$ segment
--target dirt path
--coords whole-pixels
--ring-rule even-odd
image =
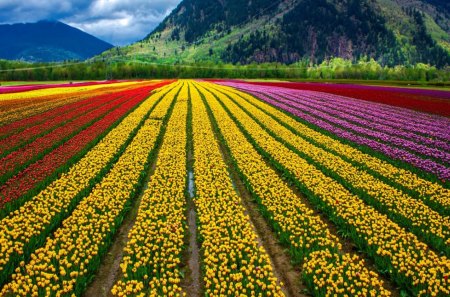
[[[113,243],[105,257],[93,281],[86,290],[83,296],[88,297],[96,296],[97,297],[101,297],[112,296],[111,290],[115,282],[119,277],[121,273],[119,266],[123,256],[123,251],[128,241],[128,235],[134,224],[139,211],[140,204],[145,191],[148,187],[148,183],[156,167],[156,157],[144,182],[144,185],[142,190],[138,197],[133,202],[130,211],[126,216],[115,237]]]
[[[310,296],[305,285],[301,281],[301,271],[298,267],[294,267],[287,252],[286,248],[281,245],[272,229],[259,212],[258,206],[238,175],[230,161],[230,156],[225,152],[226,150],[221,143],[221,149],[228,164],[231,177],[238,193],[246,210],[246,214],[250,217],[251,223],[258,236],[259,243],[264,247],[270,258],[272,263],[272,267],[275,275],[283,284],[282,289],[287,297],[299,297]]]
[[[197,240],[197,221],[196,223],[197,216],[194,205],[193,201],[194,193],[194,176],[192,171],[188,171],[188,189],[189,194],[187,206],[188,239],[188,246],[185,257],[187,261],[188,266],[188,270],[183,282],[181,284],[188,296],[195,297],[201,297],[200,264],[200,251],[199,246]]]
[[[186,240],[188,247],[185,253],[184,258],[187,265],[184,279],[181,284],[181,286],[187,294],[188,296],[195,297],[200,297],[201,295],[202,287],[200,261],[200,248],[197,239],[197,216],[193,199],[195,196],[195,183],[193,169],[194,158],[193,153],[192,119],[192,101],[188,101],[187,134],[187,144],[186,148],[187,152],[187,161],[186,165],[187,175],[187,184],[186,182],[187,189],[186,193],[187,205],[187,210],[186,214],[188,227],[188,232]]]

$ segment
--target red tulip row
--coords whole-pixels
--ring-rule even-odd
[[[29,98],[3,100],[0,94],[0,139],[19,132],[26,128],[46,121],[67,112],[76,106],[78,102],[83,101],[89,103],[90,98],[97,96],[110,94],[116,92],[134,89],[141,87],[149,82],[144,83],[128,83],[114,84],[106,86],[93,88],[72,88],[71,92],[62,93],[55,90],[44,96],[41,94],[29,94]]]
[[[448,92],[435,90],[430,90],[406,88],[402,88],[378,86],[357,85],[345,84],[341,85],[337,84],[303,83],[267,82],[250,82],[250,84],[270,86],[277,86],[292,89],[318,91],[323,92],[360,99],[368,101],[386,104],[397,107],[406,108],[422,112],[426,112],[444,116],[450,116],[450,108],[448,102],[449,97]]]
[[[80,117],[75,121],[67,125],[62,126],[54,130],[50,133],[37,139],[31,143],[19,149],[0,159],[0,182],[4,181],[12,175],[15,174],[25,166],[38,159],[51,150],[60,144],[65,140],[106,115],[118,107],[136,96],[134,91],[124,93],[120,92],[115,94],[110,98],[109,103]]]
[[[57,169],[68,167],[72,163],[86,151],[86,146],[90,146],[94,144],[99,137],[110,127],[119,120],[138,104],[148,97],[150,91],[168,83],[166,83],[141,88],[127,92],[129,100],[117,108],[109,112],[107,115],[60,146],[7,181],[4,185],[0,187],[0,209],[4,208],[7,204],[21,197],[31,190],[35,188],[41,183],[46,181]]]
[[[71,122],[84,115],[118,99],[118,97],[112,97],[110,94],[97,96],[86,100],[80,101],[70,105],[70,107],[64,106],[64,110],[60,110],[60,112],[53,117],[41,123],[28,128],[20,132],[0,140],[0,156],[3,156],[10,152],[40,136],[64,125],[74,125]]]
[[[18,132],[33,124],[40,123],[54,116],[58,115],[58,113],[53,113],[46,117],[43,116],[47,113],[63,107],[69,104],[75,103],[92,96],[92,94],[89,96],[77,94],[63,96],[59,94],[57,95],[45,96],[43,101],[41,98],[35,98],[18,103],[14,102],[15,106],[11,106],[12,104],[5,106],[0,105],[0,137],[3,138],[7,136]],[[7,100],[11,102],[16,100]],[[1,110],[4,106],[5,110]]]
[[[0,138],[7,137],[9,135],[20,132],[29,127],[40,124],[52,119],[57,116],[65,114],[77,106],[79,107],[90,102],[90,98],[82,98],[82,100],[67,104],[60,107],[55,108],[40,114],[34,115],[11,123],[0,127]]]

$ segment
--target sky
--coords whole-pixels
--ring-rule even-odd
[[[24,23],[42,20],[58,20],[89,33],[114,45],[125,45],[134,42],[143,38],[155,28],[182,0],[62,0],[0,0],[0,24]]]

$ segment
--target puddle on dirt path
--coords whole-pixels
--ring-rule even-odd
[[[187,214],[188,226],[189,232],[187,257],[188,261],[189,275],[186,276],[185,282],[183,282],[183,286],[185,289],[188,296],[199,297],[201,288],[200,283],[200,255],[199,246],[197,242],[197,220],[196,222],[197,215],[195,210],[194,203],[193,199],[195,194],[194,175],[192,171],[188,171],[188,192],[189,196],[187,204],[188,211]]]

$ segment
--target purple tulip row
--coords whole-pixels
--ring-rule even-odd
[[[287,105],[306,112],[333,124],[344,128],[348,131],[351,131],[363,137],[369,137],[375,140],[384,142],[388,146],[397,146],[402,149],[406,149],[419,154],[425,157],[432,157],[444,162],[449,163],[450,161],[450,154],[439,150],[415,143],[411,141],[393,136],[379,131],[370,129],[365,126],[360,126],[364,123],[357,125],[333,115],[328,112],[322,112],[318,106],[307,104],[297,102],[293,103],[274,93],[269,93],[268,95]],[[371,125],[369,122],[367,125]]]
[[[421,123],[416,123],[411,119],[411,115],[403,117],[397,113],[382,111],[379,107],[372,104],[367,104],[360,102],[353,102],[353,100],[346,100],[345,97],[339,98],[340,96],[333,95],[326,93],[320,93],[308,91],[303,92],[287,90],[273,90],[280,94],[287,95],[284,97],[295,97],[292,99],[305,98],[310,98],[321,103],[325,106],[354,115],[361,118],[370,120],[373,123],[378,123],[382,125],[401,130],[401,136],[414,139],[416,141],[446,150],[450,150],[450,121],[447,119],[441,121],[441,125],[437,125],[437,121],[429,121],[425,124]]]
[[[250,90],[266,92],[275,92],[279,94],[289,94],[293,96],[297,96],[301,95],[310,97],[312,96],[318,99],[322,105],[325,100],[333,104],[345,107],[344,112],[347,113],[357,110],[367,114],[373,114],[385,120],[389,123],[399,123],[402,127],[402,128],[415,133],[425,133],[427,137],[438,138],[445,140],[450,141],[450,122],[448,118],[425,114],[410,110],[403,109],[404,114],[400,111],[389,110],[390,106],[384,104],[365,101],[321,92],[292,90],[283,88],[277,88],[263,87],[260,89],[250,88]],[[244,84],[242,87],[247,88],[250,86]],[[420,115],[424,115],[425,119],[421,119]]]
[[[275,94],[271,94],[270,97],[250,89],[254,86],[247,88],[246,84],[244,90],[249,92],[268,103],[278,107],[313,124],[334,134],[345,139],[349,140],[358,144],[367,146],[388,156],[394,159],[398,159],[411,164],[418,168],[437,175],[438,177],[446,180],[450,180],[450,168],[432,160],[422,158],[403,149],[390,146],[373,139],[369,139],[367,138],[352,132],[346,127],[341,128],[313,115],[312,114],[294,106],[283,103],[281,96]],[[230,83],[223,83],[226,85],[231,85],[234,87],[241,87]]]
[[[320,92],[283,88],[279,87],[255,86],[260,90],[265,90],[296,94],[316,94],[316,96],[328,95],[327,100],[337,104],[339,103],[350,108],[354,108],[371,113],[375,113],[382,117],[387,117],[388,122],[398,122],[409,130],[414,129],[412,130],[418,129],[418,131],[412,131],[414,132],[427,131],[429,135],[432,132],[431,136],[441,138],[450,142],[450,123],[449,119],[441,116],[424,113],[404,108],[392,106],[380,103],[367,101],[353,98]],[[240,83],[237,86],[249,87],[250,85]],[[321,101],[326,99],[321,97]]]
[[[394,114],[410,121],[419,122],[428,127],[431,125],[436,126],[440,126],[444,127],[448,130],[450,124],[448,118],[433,114],[426,113],[413,110],[401,107],[389,105],[381,103],[376,102],[357,99],[340,95],[330,94],[332,96],[337,100],[345,102],[355,102],[359,105],[368,108],[373,108],[377,111],[381,111],[390,114]],[[285,88],[279,88],[277,89],[284,90],[290,90],[303,92],[304,90],[293,89]],[[334,87],[349,88],[348,84],[344,86],[338,85],[334,85]],[[378,88],[372,91],[376,93]],[[420,90],[408,90],[416,92]],[[450,93],[441,91],[441,93]],[[361,87],[367,87],[366,85]]]
[[[245,85],[244,89],[248,91],[254,91],[266,94],[272,97],[276,96],[276,99],[288,105],[305,111],[313,115],[323,119],[333,124],[337,125],[361,135],[383,141],[390,146],[394,145],[404,149],[409,150],[427,158],[434,158],[438,161],[450,164],[450,153],[441,150],[416,143],[407,139],[401,138],[395,135],[398,130],[381,125],[377,127],[370,122],[350,115],[346,112],[339,112],[323,106],[322,102],[311,100],[308,95],[300,100],[296,98],[295,101],[289,100],[279,95],[279,93],[265,87],[261,87],[254,88],[253,86],[247,87]]]
[[[450,154],[446,153],[450,150],[450,142],[434,139],[383,124],[376,120],[377,115],[372,115],[366,114],[365,119],[362,112],[356,112],[337,107],[331,103],[327,103],[324,101],[318,100],[312,96],[308,95],[297,95],[281,94],[278,92],[266,92],[266,94],[278,94],[284,99],[286,104],[295,104],[299,103],[314,109],[320,110],[333,117],[343,120],[352,125],[360,126],[366,130],[368,135],[374,137],[379,137],[374,135],[373,131],[378,131],[383,138],[390,143],[408,148],[419,153],[428,152],[433,157],[448,161],[450,160]],[[370,129],[365,128],[370,126]]]
[[[450,140],[450,120],[444,117],[422,113],[408,109],[391,106],[384,104],[356,99],[327,93],[301,90],[294,90],[285,88],[275,87],[259,86],[240,83],[230,83],[226,85],[244,88],[248,90],[266,92],[275,92],[279,94],[292,94],[290,95],[307,94],[316,97],[321,103],[325,101],[345,107],[344,113],[348,113],[355,109],[363,113],[370,114],[380,118],[381,123],[389,124],[398,125],[394,128],[399,128],[413,133],[422,134],[428,138],[433,139],[437,138],[449,142]],[[434,148],[439,148],[439,145],[433,145]]]

